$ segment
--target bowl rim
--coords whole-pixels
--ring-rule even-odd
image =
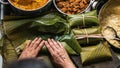
[[[33,10],[27,10],[21,9],[17,7],[14,5],[13,4],[10,0],[7,1],[14,7],[19,10],[31,12],[34,11],[36,11],[43,8],[51,2],[53,0],[48,0],[46,4],[43,5],[43,6]]]
[[[57,0],[53,0],[53,3],[56,9],[61,13],[65,15],[72,15],[74,14],[69,14],[65,13],[58,8],[56,2],[55,1]],[[90,0],[89,5],[81,12],[77,14],[81,14],[88,10],[91,5],[95,0]]]

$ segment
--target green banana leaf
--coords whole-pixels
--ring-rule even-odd
[[[75,38],[73,32],[72,34],[72,31],[70,35],[64,35],[59,38],[60,43],[61,42],[66,42],[78,55],[81,51],[81,47]]]
[[[35,28],[33,27],[37,28],[38,31],[43,32],[53,33],[57,34],[58,33],[65,32],[68,28],[66,22],[66,20],[65,20],[59,16],[53,13],[49,14],[48,14],[38,18],[36,18],[36,20],[32,22],[32,23],[30,27],[31,28]]]
[[[113,58],[112,57],[112,56],[108,46],[108,43],[106,42],[102,42],[97,45],[87,47],[83,47],[82,50],[81,54],[80,52],[81,56],[82,64],[85,64],[83,65],[93,63],[105,60]]]
[[[68,53],[68,54],[73,55],[77,55],[77,53],[65,42],[61,42],[61,43]],[[28,40],[26,40],[26,41],[15,49],[18,55],[21,54],[21,53],[28,42]],[[48,52],[45,46],[43,46],[42,50],[39,52],[42,54],[48,54]]]
[[[4,21],[4,22],[3,24],[5,33],[10,40],[15,42],[12,42],[12,44],[16,47],[21,44],[26,40],[28,39],[32,39],[38,36],[40,36],[40,34],[44,35],[47,33],[42,33],[45,32],[58,33],[62,32],[66,32],[67,28],[67,25],[65,24],[66,22],[65,20],[58,16],[56,15],[58,14],[51,13],[49,14],[47,14],[41,17],[30,19],[24,19],[16,20]],[[42,31],[43,31],[43,32],[39,32]],[[41,26],[42,24],[42,28]]]
[[[43,60],[49,67],[50,68],[54,68],[54,66],[51,61],[49,57],[50,56],[43,55],[41,56],[40,56]]]
[[[2,47],[3,49],[3,39],[4,38],[0,39],[0,54],[2,54],[2,49],[3,51]]]
[[[100,32],[100,27],[96,26],[98,27],[85,28],[81,29],[77,28],[72,29],[72,30],[75,35],[82,35],[89,34],[87,35],[92,34],[99,34]]]
[[[66,20],[65,20],[59,16],[55,13],[50,13],[45,15],[44,15],[40,17],[29,19],[23,19],[15,20],[5,21],[4,24],[5,22],[4,27],[7,31],[5,32],[9,32],[8,33],[12,31],[14,31],[15,28],[15,31],[17,27],[18,29],[23,26],[25,27],[23,28],[36,29],[36,31],[45,32],[51,33],[55,33],[55,34],[68,31],[68,27],[66,23]],[[8,26],[9,24],[9,27],[6,27],[6,24]]]
[[[3,57],[5,62],[9,62],[15,60],[17,60],[18,57],[16,52],[14,48],[11,44],[9,40],[5,39],[3,45],[4,43],[3,52]]]
[[[74,27],[78,26],[83,27],[83,26],[86,27],[94,26],[99,25],[99,22],[98,22],[96,10],[93,11],[89,12],[88,12],[84,14],[70,15],[68,15],[67,19],[69,23],[69,26],[73,28]]]
[[[87,46],[90,45],[94,45],[100,43],[100,41],[104,40],[100,38],[85,38],[83,39],[77,39],[78,43],[82,46],[83,46],[83,47],[87,45]]]

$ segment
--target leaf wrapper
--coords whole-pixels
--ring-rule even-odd
[[[100,44],[93,46],[87,47],[83,47],[82,49],[81,56],[82,64],[88,64],[97,62],[102,61],[107,59],[111,59],[112,57],[111,53],[108,46],[107,42],[101,42]]]
[[[18,57],[16,52],[14,48],[11,44],[9,40],[5,39],[4,41],[3,54],[4,52],[3,56],[4,55],[3,59],[4,58],[6,62],[11,62],[9,61],[17,60]]]
[[[82,26],[83,28],[83,26],[86,27],[94,26],[99,25],[99,23],[97,17],[96,11],[95,10],[84,14],[70,15],[68,15],[68,19],[67,19],[69,23],[70,27]]]

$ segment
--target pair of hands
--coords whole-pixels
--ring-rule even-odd
[[[54,63],[58,65],[63,68],[75,68],[74,64],[73,64],[68,55],[66,51],[63,46],[62,46],[60,42],[56,42],[56,41],[52,39],[47,39],[49,40],[45,41],[40,38],[35,38],[33,41],[29,40],[29,41],[26,45],[26,46],[21,54],[19,58],[19,60],[22,59],[32,58],[36,58],[36,57],[44,45],[44,43],[46,47],[50,53],[52,57]]]

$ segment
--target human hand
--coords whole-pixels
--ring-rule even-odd
[[[20,56],[18,60],[30,58],[35,58],[36,57],[43,46],[44,44],[44,40],[43,42],[41,38],[35,38],[33,41],[29,40],[29,41],[26,45],[26,46]]]
[[[61,67],[59,68],[63,67],[61,68],[76,68],[70,59],[70,58],[67,53],[63,46],[62,46],[60,42],[56,42],[56,41],[52,39],[48,39],[48,41],[45,41],[45,44],[47,48],[51,55],[54,62],[55,63]]]

